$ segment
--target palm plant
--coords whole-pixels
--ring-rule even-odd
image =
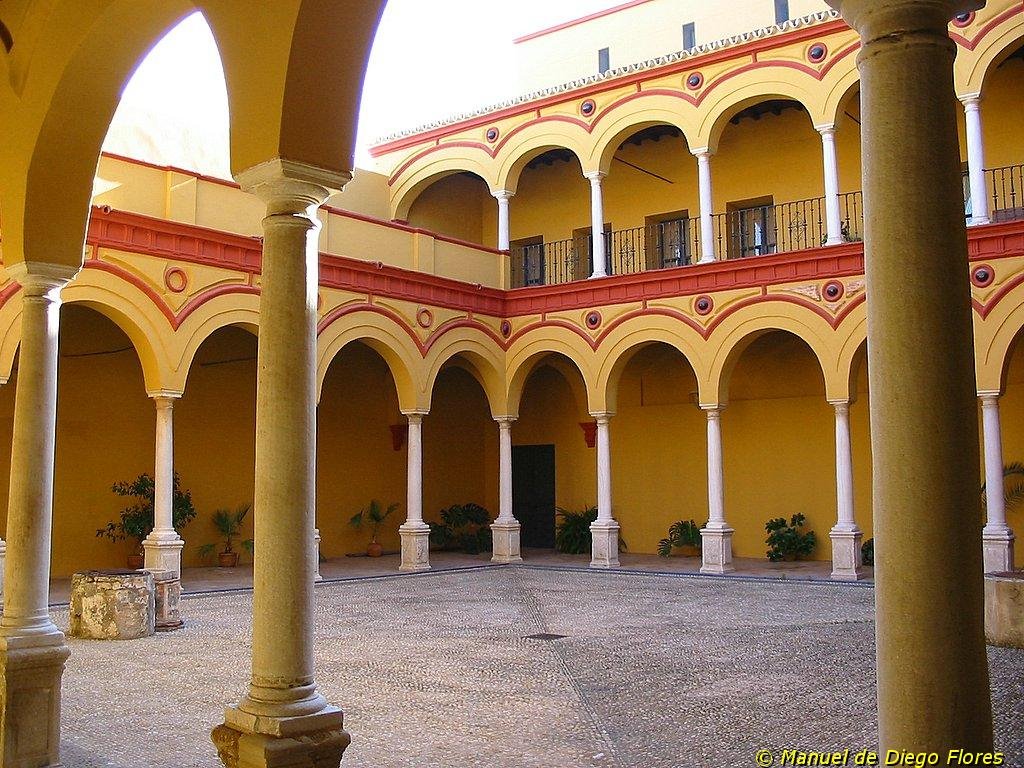
[[[239,536],[245,518],[250,510],[250,505],[244,504],[233,511],[225,509],[219,509],[214,512],[212,519],[213,525],[221,536],[224,546],[219,554],[224,555],[236,554],[233,548],[235,539]],[[205,557],[211,554],[217,547],[217,543],[206,543],[199,548],[200,555]],[[246,539],[241,542],[241,546],[249,553],[253,552],[253,539]]]
[[[371,544],[379,543],[377,539],[381,526],[389,516],[396,512],[399,507],[399,503],[392,503],[385,510],[375,498],[368,506],[352,516],[349,522],[355,528],[360,528],[367,522],[371,527]]]
[[[685,521],[678,521],[670,526],[667,538],[662,539],[658,545],[658,556],[668,558],[674,548],[691,547],[700,551],[702,544],[700,529],[693,519]]]

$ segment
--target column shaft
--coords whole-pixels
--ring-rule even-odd
[[[716,258],[713,219],[713,193],[711,167],[711,161],[712,153],[706,149],[694,151],[698,164],[698,175],[700,210],[700,226],[701,254],[700,263],[706,263],[713,262]]]
[[[608,255],[606,251],[606,244],[604,234],[604,222],[602,182],[606,174],[602,172],[593,172],[585,175],[591,182],[592,232],[592,249],[593,271],[591,277],[596,278],[608,276]]]
[[[167,581],[180,581],[181,555],[184,543],[173,527],[174,478],[173,441],[173,406],[180,393],[159,392],[152,395],[156,409],[154,484],[154,529],[143,543],[145,554],[145,567],[155,573],[162,591],[166,591]],[[174,620],[175,626],[180,626],[180,621]],[[175,589],[180,590],[180,582]]]
[[[491,527],[493,546],[492,562],[518,562],[522,560],[520,539],[521,525],[513,514],[512,461],[512,417],[497,418],[499,429],[499,515]]]
[[[965,112],[969,180],[972,210],[970,225],[988,224],[990,220],[989,200],[985,177],[985,159],[981,112],[980,107],[981,95],[972,95],[962,99]]]
[[[865,221],[865,256],[873,469],[879,734],[881,748],[947,754],[947,750],[984,751],[992,749],[992,727],[983,621],[982,551],[977,542],[977,518],[967,511],[977,508],[980,482],[971,303],[953,82],[954,44],[948,36],[948,22],[954,13],[979,7],[949,0],[829,0],[842,6],[844,16],[864,42],[860,55]]]
[[[407,520],[399,529],[401,540],[401,558],[400,571],[418,571],[429,570],[429,525],[423,522],[422,503],[422,425],[425,412],[406,412],[408,420],[407,451]]]
[[[709,512],[707,525],[701,530],[702,540],[702,573],[721,574],[733,571],[731,542],[733,531],[726,521],[724,506],[724,480],[721,423],[721,406],[704,407],[707,417],[708,506]]]
[[[855,520],[853,470],[849,415],[850,403],[846,401],[834,401],[835,417],[836,480],[837,500],[837,522],[830,532],[832,547],[832,579],[842,581],[854,581],[863,577],[863,561],[861,548],[863,535]]]
[[[986,572],[1006,572],[1014,570],[1014,533],[1007,524],[1005,506],[1001,424],[998,394],[986,394],[981,396],[983,421],[985,478],[986,492],[986,524],[983,531],[984,568]]]
[[[498,205],[498,225],[497,248],[500,250],[506,251],[510,249],[510,202],[512,195],[511,191],[501,190],[493,193]]]
[[[817,127],[822,139],[824,178],[824,190],[827,230],[826,245],[835,245],[843,242],[842,223],[839,196],[839,179],[835,137],[835,127],[831,125]]]
[[[614,519],[612,505],[610,436],[610,423],[611,413],[593,413],[597,426],[596,437],[597,469],[597,518],[591,526],[592,540],[592,557],[591,568],[605,568],[618,567],[620,563],[618,554],[620,525]]]

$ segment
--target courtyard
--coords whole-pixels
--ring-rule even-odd
[[[317,680],[326,698],[344,709],[352,741],[342,765],[363,768],[462,768],[468,766],[520,768],[751,766],[759,748],[825,750],[873,748],[876,742],[873,594],[871,586],[625,572],[599,572],[531,566],[485,567],[414,575],[375,577],[321,584],[315,589]],[[190,595],[181,605],[188,625],[178,632],[120,644],[69,639],[72,653],[64,678],[62,756],[65,768],[208,768],[218,763],[208,732],[244,691],[250,655],[251,592],[224,591]],[[989,648],[996,746],[1006,753],[1006,765],[1024,765],[1024,651]],[[67,608],[54,609],[55,621],[66,630]],[[558,639],[532,639],[530,635],[563,635]]]

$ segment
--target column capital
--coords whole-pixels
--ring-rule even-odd
[[[499,416],[495,416],[494,419],[500,426],[510,426],[518,419],[518,415],[501,415]]]
[[[715,152],[709,147],[705,146],[700,148],[693,148],[690,150],[692,155],[698,158],[709,158],[714,156]]]
[[[508,201],[515,196],[515,192],[507,189],[498,189],[494,190],[491,190],[491,195],[499,201]]]
[[[896,31],[901,31],[900,40],[904,41],[906,36],[924,32],[939,32],[949,42],[947,29],[949,21],[958,13],[978,10],[985,6],[985,0],[825,0],[828,5],[840,12],[849,25],[860,33],[865,46]]]
[[[609,174],[604,171],[597,170],[595,171],[584,172],[584,177],[590,180],[591,184],[600,184],[604,178]]]
[[[1002,395],[1002,393],[998,391],[978,391],[978,397],[981,401],[983,407],[990,407],[994,405],[998,405],[998,402]]]
[[[183,396],[183,392],[175,390],[155,390],[147,391],[147,396],[154,400],[157,404],[158,408],[162,403],[161,401],[168,401],[171,406],[173,406],[173,402],[179,399]]]
[[[968,94],[958,95],[958,97],[966,109],[977,109],[983,97],[981,93],[970,93]]]
[[[595,412],[590,412],[590,414],[598,424],[607,424],[611,418],[615,416],[615,412],[609,411],[597,411]]]
[[[824,124],[815,125],[815,129],[824,137],[829,136],[834,136],[837,130],[837,127],[835,123],[826,123]]]
[[[320,205],[333,194],[340,191],[352,178],[351,173],[343,171],[332,171],[304,163],[280,158],[276,158],[240,172],[235,177],[242,189],[261,198],[268,205],[268,214],[289,213],[302,213]]]
[[[849,410],[849,407],[855,402],[853,397],[847,398],[829,399],[826,401],[837,410]]]
[[[28,296],[32,295],[38,296],[61,290],[71,280],[75,277],[80,270],[80,266],[75,266],[42,262],[21,261],[6,265],[7,274],[22,286],[24,295]]]
[[[406,410],[401,410],[402,414],[406,416],[410,422],[413,422],[417,423],[422,422],[423,418],[429,414],[429,410],[415,409],[410,409]]]
[[[707,413],[708,418],[718,418],[723,410],[727,407],[725,403],[721,403],[717,404],[699,404],[700,409]]]

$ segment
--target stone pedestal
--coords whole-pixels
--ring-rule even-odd
[[[220,759],[227,768],[332,768],[339,765],[344,751],[350,742],[350,735],[342,729],[342,712],[336,709],[338,727],[319,730],[297,732],[293,735],[284,734],[276,736],[244,732],[228,725],[220,725],[212,731],[212,738]],[[302,721],[307,718],[295,718]]]
[[[430,570],[429,557],[429,537],[430,529],[427,523],[407,523],[399,527],[401,542],[401,561],[400,570],[410,572]]]
[[[1024,648],[1024,572],[989,574],[985,576],[985,629],[986,639],[989,644],[1007,647]]]
[[[596,568],[615,568],[620,566],[619,555],[619,535],[620,527],[618,523],[613,521],[596,521],[589,526],[592,534],[592,561],[589,567]]]
[[[181,556],[184,546],[184,541],[175,534],[173,538],[158,537],[155,532],[142,542],[145,554],[145,569],[154,572],[166,572],[172,574],[174,578],[180,578],[181,564]]]
[[[490,527],[492,531],[492,562],[505,563],[522,562],[520,540],[521,524],[514,519],[510,521],[496,520]]]
[[[104,640],[128,640],[151,636],[155,633],[155,591],[153,574],[145,571],[126,571],[93,571],[73,574],[71,588],[70,623],[70,635],[75,637]]]
[[[998,529],[993,529],[987,526],[983,531],[983,551],[984,569],[986,573],[1005,573],[1014,570],[1014,544],[1015,538],[1010,529],[1004,526]]]
[[[701,528],[702,544],[702,564],[700,572],[706,574],[724,574],[734,571],[731,542],[734,529],[726,527],[718,529],[709,527]]]
[[[313,558],[314,576],[314,582],[320,582],[324,580],[320,572],[320,547],[322,539],[319,529],[315,527],[313,534],[313,540],[314,554]]]
[[[833,566],[831,578],[838,581],[858,581],[866,576],[863,566],[862,548],[863,534],[857,527],[849,529],[836,526],[829,532],[832,544],[832,562]]]
[[[153,572],[155,596],[155,629],[159,632],[173,631],[181,628],[183,624],[179,609],[180,598],[182,590],[180,578],[176,578],[173,573],[165,572]]]
[[[0,762],[6,768],[40,768],[44,766],[60,766],[59,748],[60,736],[60,694],[62,673],[70,652],[63,642],[63,635],[58,633],[44,638],[0,637],[0,702],[4,702],[0,715]]]

